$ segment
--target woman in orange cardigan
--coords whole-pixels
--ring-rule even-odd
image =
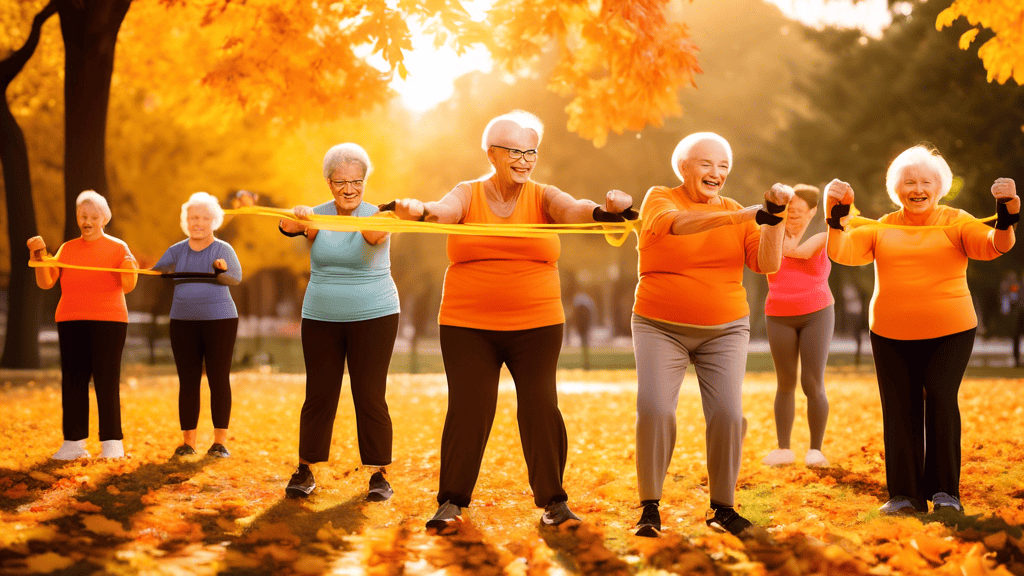
[[[560,246],[557,236],[538,238],[508,238],[451,234],[447,249],[450,262],[445,278],[439,318],[441,347],[449,391],[448,409],[442,439],[438,511],[427,523],[427,528],[445,532],[456,528],[462,508],[469,506],[496,408],[500,367],[505,364],[513,376],[519,400],[518,419],[535,505],[546,508],[541,521],[548,526],[579,519],[569,508],[562,481],[567,455],[567,436],[557,399],[555,375],[565,322],[557,268]],[[603,208],[589,200],[578,200],[555,187],[534,182],[530,177],[537,162],[543,127],[538,117],[521,110],[491,119],[484,132],[482,146],[494,170],[476,181],[462,182],[437,203],[408,199],[396,201],[395,214],[404,219],[456,223],[536,224],[543,223],[582,223],[618,217],[632,207],[632,197],[618,190],[608,191]]]
[[[990,189],[997,202],[998,219],[993,230],[963,211],[937,203],[951,188],[952,172],[945,160],[934,150],[919,145],[902,152],[889,166],[885,183],[891,200],[901,208],[878,220],[890,226],[869,225],[846,231],[844,224],[855,195],[849,184],[833,179],[827,189],[828,254],[833,261],[849,266],[875,263],[876,281],[870,308],[870,336],[882,406],[888,500],[879,510],[884,514],[927,512],[929,499],[937,511],[943,508],[963,512],[959,492],[961,423],[957,395],[973,346],[978,323],[966,278],[967,259],[991,260],[1010,250],[1016,241],[1013,226],[1019,219],[1020,202],[1013,179],[998,178]]]

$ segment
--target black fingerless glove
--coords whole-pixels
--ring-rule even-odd
[[[785,220],[781,217],[770,213],[764,209],[759,209],[755,215],[755,222],[759,225],[763,225],[765,224],[773,226]]]
[[[999,230],[1007,230],[1013,225],[1018,223],[1020,219],[1019,213],[1015,214],[1009,213],[1006,205],[1009,200],[1007,199],[1000,199],[997,203],[997,218],[995,228]]]
[[[850,205],[846,204],[835,204],[831,210],[830,217],[826,218],[826,222],[831,229],[844,230],[840,220],[850,214]]]
[[[392,200],[390,202],[378,205],[378,209],[380,212],[393,211],[395,210],[397,200]]]
[[[632,209],[632,205],[631,205],[620,213],[608,212],[599,206],[595,206],[592,215],[595,222],[622,222],[628,220],[636,220],[640,216],[638,212]]]
[[[286,232],[279,223],[279,231],[284,235],[288,237],[294,237],[301,236],[305,235],[305,231],[291,232]]]
[[[786,210],[787,205],[783,204],[776,204],[766,199],[765,202],[765,209],[768,213],[773,215],[778,214]]]

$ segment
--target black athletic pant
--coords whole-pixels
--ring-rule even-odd
[[[89,410],[88,390],[90,378],[94,382],[99,418],[99,441],[123,440],[121,423],[119,385],[122,354],[127,332],[127,322],[81,320],[57,322],[62,375],[63,438],[71,442],[88,438]]]
[[[559,408],[556,387],[556,368],[561,346],[564,324],[514,331],[494,331],[441,325],[440,342],[448,385],[448,406],[441,447],[440,486],[437,499],[439,504],[449,501],[460,507],[469,506],[496,411],[500,368],[504,362],[515,381],[518,401],[518,423],[531,486],[537,507],[568,499],[562,484],[567,455],[567,434]]]
[[[903,496],[911,498],[919,510],[927,510],[927,502],[935,493],[944,492],[959,498],[961,420],[958,404],[958,391],[972,351],[977,328],[937,338],[920,340],[896,340],[882,337],[872,332],[870,336],[882,407],[887,485],[890,497]]]
[[[228,429],[232,403],[230,380],[230,370],[237,333],[238,317],[214,320],[170,320],[170,339],[180,385],[178,404],[181,430],[196,430],[199,421],[201,379],[204,361],[210,390],[210,401],[213,426],[217,429]]]
[[[299,458],[310,463],[328,461],[334,424],[340,396],[345,363],[347,358],[352,390],[361,463],[366,466],[385,466],[391,463],[393,430],[386,399],[387,376],[399,325],[399,314],[369,320],[349,322],[327,322],[302,318],[301,335],[306,372],[306,397],[301,411],[299,437]]]

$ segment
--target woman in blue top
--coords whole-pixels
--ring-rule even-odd
[[[239,284],[242,274],[241,267],[233,248],[227,243],[214,237],[213,232],[223,223],[224,213],[216,198],[204,192],[196,192],[181,207],[181,228],[189,237],[169,247],[153,269],[181,273],[217,273],[214,278],[176,278],[170,317],[170,340],[180,382],[179,415],[184,443],[175,450],[175,457],[196,454],[197,428],[200,410],[200,390],[204,359],[209,384],[212,419],[214,427],[214,442],[206,454],[217,457],[230,457],[226,444],[232,399],[230,384],[230,371],[238,325],[238,313],[227,286]]]
[[[305,235],[310,243],[311,273],[302,308],[301,335],[306,372],[306,397],[301,411],[299,437],[299,467],[286,486],[286,495],[294,498],[308,496],[316,486],[310,465],[328,460],[335,416],[338,405],[345,363],[347,358],[356,417],[357,436],[362,465],[372,469],[366,500],[383,501],[391,497],[393,491],[385,476],[392,457],[392,425],[385,397],[387,374],[399,325],[399,297],[390,272],[389,234],[385,232],[342,232],[308,229],[304,224],[282,219],[279,227],[286,236]],[[367,217],[378,213],[377,207],[362,200],[365,181],[372,169],[366,150],[353,143],[343,143],[330,148],[323,161],[323,173],[334,200],[315,207],[296,206],[293,213],[302,220],[313,214]]]

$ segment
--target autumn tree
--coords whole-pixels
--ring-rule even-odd
[[[935,22],[938,30],[951,26],[954,21],[961,17],[967,18],[972,27],[960,36],[959,45],[961,49],[967,50],[984,27],[993,35],[978,49],[978,55],[988,72],[987,79],[990,82],[994,80],[1001,84],[1012,78],[1019,85],[1024,85],[1024,4],[1018,0],[955,0],[949,7],[939,13]]]

